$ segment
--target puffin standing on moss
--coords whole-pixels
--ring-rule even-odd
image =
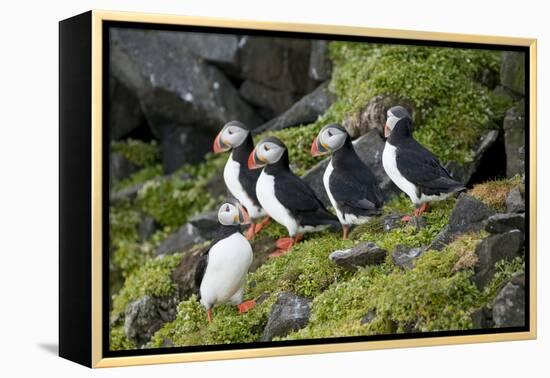
[[[428,206],[428,202],[446,199],[454,193],[466,189],[463,184],[453,179],[449,173],[440,163],[436,156],[415,140],[412,135],[412,119],[408,111],[403,106],[394,106],[387,111],[387,119],[384,129],[384,134],[387,139],[383,153],[383,168],[390,178],[401,190],[407,194],[416,207],[413,216],[420,216],[425,212]],[[412,217],[408,215],[401,219],[408,222]]]
[[[290,170],[288,151],[282,141],[274,137],[268,137],[260,142],[251,153],[248,160],[248,168],[253,169],[263,168],[256,185],[256,192],[258,200],[269,216],[288,229],[289,237],[279,239],[276,243],[278,250],[271,254],[272,257],[281,255],[289,251],[291,247],[302,239],[304,232],[318,231],[328,227],[339,225],[338,219],[326,209],[322,202],[318,199],[312,189],[299,177]]]
[[[231,194],[247,209],[252,221],[246,232],[246,236],[249,240],[269,223],[269,219],[259,203],[256,194],[256,183],[259,176],[260,172],[248,169],[247,164],[248,157],[254,148],[253,140],[249,129],[243,123],[236,121],[231,121],[225,125],[215,138],[213,145],[213,149],[214,153],[220,153],[232,150],[232,151],[225,165],[223,176],[226,185]],[[263,217],[265,218],[257,223],[253,221]]]
[[[367,165],[362,162],[354,148],[350,136],[342,126],[337,124],[331,124],[324,127],[313,141],[311,151],[311,156],[319,156],[331,153],[332,157],[323,175],[324,186],[331,203],[343,228],[343,239],[347,239],[351,224],[365,224],[372,216],[380,214],[383,203],[383,198],[377,180]]]
[[[218,210],[218,220],[221,225],[216,236],[209,247],[199,261],[195,273],[195,285],[200,288],[200,302],[206,309],[209,322],[212,322],[212,307],[217,304],[229,302],[237,307],[240,313],[245,313],[256,305],[254,300],[243,302],[245,279],[253,258],[252,248],[249,242],[240,232],[240,224],[246,224],[250,221],[249,216],[245,208],[235,201],[224,203]]]

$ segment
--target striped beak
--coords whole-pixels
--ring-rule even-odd
[[[239,215],[239,223],[242,224],[250,224],[250,217],[245,207],[240,204],[238,205]]]
[[[389,137],[391,133],[387,122],[386,123],[384,127],[384,137],[387,138]]]
[[[248,161],[248,167],[250,170],[257,169],[261,168],[266,165],[264,162],[260,163],[258,162],[262,160],[258,158],[256,154],[256,150],[254,149],[249,156]]]
[[[218,153],[220,153],[228,151],[231,147],[228,145],[223,143],[221,136],[223,132],[223,128],[218,134],[214,140],[213,147],[213,152],[217,154]]]
[[[328,149],[319,142],[318,137],[315,137],[311,146],[311,155],[315,157],[327,154],[329,152]]]

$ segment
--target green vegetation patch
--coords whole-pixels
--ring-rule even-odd
[[[109,350],[126,350],[137,349],[137,347],[134,343],[127,339],[125,334],[123,325],[117,325],[119,326],[112,327],[109,332]]]
[[[178,346],[224,344],[254,342],[259,340],[275,299],[274,296],[268,298],[244,314],[239,314],[235,306],[225,305],[218,306],[213,309],[213,323],[208,323],[205,309],[201,306],[196,296],[192,296],[191,298],[180,303],[175,321],[165,324],[153,337],[148,347],[160,347],[168,342]]]
[[[409,270],[393,269],[389,272],[385,266],[364,268],[347,281],[335,284],[314,299],[310,322],[307,327],[289,335],[286,339],[316,338],[393,333],[403,333],[411,330],[424,331],[467,329],[471,327],[471,313],[480,306],[481,294],[469,279],[473,271],[469,269],[454,271],[455,266],[461,255],[456,249],[463,250],[464,244],[469,245],[472,250],[483,237],[470,234],[458,239],[442,251],[427,251],[417,260],[414,268]],[[370,312],[373,316],[372,320],[361,325],[361,319]]]
[[[131,163],[139,167],[144,167],[152,165],[158,162],[160,158],[160,151],[156,141],[154,140],[148,143],[141,141],[132,139],[128,139],[123,141],[116,141],[111,143],[112,151],[119,153],[127,159]]]
[[[137,204],[144,212],[150,215],[162,225],[175,228],[185,223],[190,216],[212,209],[219,200],[212,198],[207,189],[209,182],[215,175],[220,174],[227,158],[226,156],[219,156],[209,155],[204,163],[194,166],[185,166],[178,172],[170,176],[157,178],[147,181],[138,193]]]
[[[172,295],[177,285],[171,280],[171,273],[181,261],[182,254],[177,253],[172,255],[161,257],[148,261],[127,278],[122,288],[117,295],[113,298],[111,314],[111,319],[115,319],[123,313],[129,303],[145,295],[160,297]]]
[[[452,160],[462,163],[471,162],[474,150],[482,133],[491,127],[491,121],[502,119],[505,111],[511,104],[510,100],[495,94],[476,79],[483,74],[497,76],[500,68],[501,54],[497,51],[397,45],[384,45],[348,42],[331,42],[330,55],[333,62],[333,74],[329,88],[338,98],[316,122],[273,132],[266,132],[256,137],[256,141],[264,137],[273,135],[279,137],[289,148],[291,164],[296,174],[302,174],[320,160],[311,157],[309,151],[313,139],[324,125],[335,122],[340,123],[366,106],[371,99],[378,95],[394,95],[410,99],[415,105],[416,138],[445,162]]]
[[[114,183],[112,190],[114,192],[154,179],[154,178],[162,175],[163,170],[161,164],[155,164],[141,169],[128,177],[118,182]]]

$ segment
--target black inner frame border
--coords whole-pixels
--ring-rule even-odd
[[[496,334],[519,332],[529,332],[530,328],[530,202],[530,123],[530,46],[517,46],[463,42],[452,42],[379,37],[337,35],[331,34],[281,31],[186,25],[173,25],[153,23],[121,21],[102,21],[102,93],[102,143],[103,147],[102,166],[103,183],[102,188],[102,242],[103,247],[102,256],[102,351],[102,358],[215,351],[270,348],[274,347],[297,346],[392,340],[421,339],[439,337]],[[110,151],[109,104],[108,87],[109,89],[110,28],[120,28],[154,30],[244,35],[274,37],[312,39],[358,42],[475,49],[523,52],[525,65],[525,96],[526,127],[525,134],[525,215],[526,219],[525,246],[525,323],[524,327],[493,328],[468,330],[422,332],[407,334],[390,334],[366,336],[356,336],[314,339],[226,344],[111,351],[109,347],[109,314],[110,310],[109,291],[109,179],[110,175],[109,156]]]

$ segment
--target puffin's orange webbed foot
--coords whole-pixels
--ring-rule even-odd
[[[255,224],[255,226],[254,233],[256,234],[258,233],[270,223],[271,218],[270,217],[266,217],[259,222],[260,223]]]
[[[250,301],[246,301],[238,305],[237,306],[238,309],[240,314],[242,314],[248,312],[248,311],[256,306],[256,301],[254,300],[248,300]]]
[[[208,309],[207,312],[207,316],[209,324],[210,323],[212,323],[212,309]]]

